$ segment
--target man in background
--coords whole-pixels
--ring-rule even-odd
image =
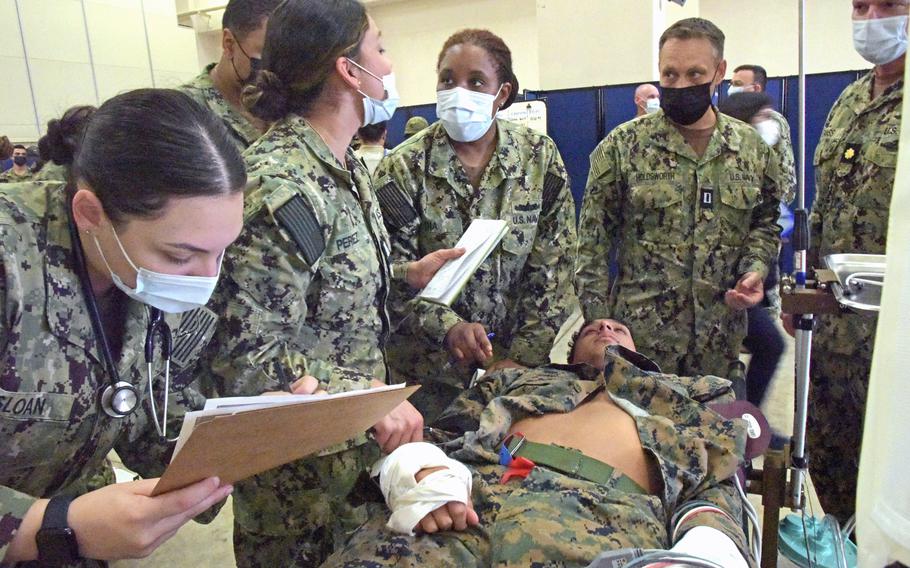
[[[771,146],[778,161],[778,168],[782,175],[786,175],[783,203],[788,204],[794,199],[796,186],[795,165],[791,135],[789,125],[785,117],[772,108],[762,109],[768,119],[758,131],[765,142]],[[727,92],[728,96],[740,93],[766,93],[768,76],[765,68],[759,65],[746,64],[740,66],[735,69]],[[779,299],[773,304],[779,308]]]
[[[239,149],[244,150],[266,130],[268,125],[247,111],[240,100],[243,87],[254,80],[264,45],[268,17],[281,0],[231,0],[225,9],[222,21],[222,55],[218,62],[209,65],[193,80],[179,88],[223,120]]]
[[[372,175],[379,163],[386,154],[386,150],[385,145],[387,133],[387,120],[379,123],[368,125],[360,128],[358,133],[361,143],[359,147],[354,151],[355,155],[363,161]]]
[[[649,83],[645,83],[638,86],[635,91],[634,96],[634,102],[636,106],[636,118],[642,116],[656,112],[660,109],[660,94],[658,88]]]
[[[27,147],[18,144],[14,146],[12,155],[13,165],[10,169],[0,174],[0,183],[5,182],[15,182],[24,181],[30,179],[32,175],[28,165]]]
[[[404,133],[405,139],[409,138],[415,134],[428,127],[429,125],[428,121],[424,118],[420,116],[412,116],[407,122],[405,126]]]

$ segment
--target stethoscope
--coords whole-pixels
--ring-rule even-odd
[[[103,361],[108,373],[110,383],[102,389],[99,398],[100,406],[107,415],[113,418],[123,418],[135,412],[139,405],[140,395],[138,389],[131,383],[121,380],[118,370],[113,358],[103,326],[97,302],[90,283],[84,253],[78,231],[72,213],[72,197],[74,192],[68,186],[67,214],[76,270],[89,314],[94,334],[100,346]],[[165,319],[162,311],[153,307],[148,307],[148,320],[144,350],[144,357],[147,367],[147,376],[150,402],[155,426],[160,437],[166,439],[166,417],[170,384],[170,364],[173,342],[171,330]],[[162,339],[162,354],[164,358],[165,372],[164,396],[161,419],[157,412],[152,380],[155,340],[159,334]]]

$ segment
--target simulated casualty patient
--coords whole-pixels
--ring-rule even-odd
[[[569,364],[491,372],[447,407],[429,438],[438,444],[406,444],[374,469],[392,512],[391,519],[375,519],[355,533],[343,549],[330,558],[326,566],[525,566],[540,562],[556,562],[562,566],[585,566],[603,551],[634,547],[683,551],[732,567],[754,566],[742,528],[742,504],[732,479],[744,450],[745,432],[741,422],[726,420],[703,404],[732,400],[730,382],[713,376],[684,377],[662,374],[650,360],[636,353],[628,329],[617,321],[602,319],[586,324],[577,337]]]

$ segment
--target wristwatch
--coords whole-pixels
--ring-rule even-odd
[[[62,566],[81,560],[78,544],[75,533],[68,525],[67,520],[68,508],[75,497],[62,495],[51,498],[46,508],[41,527],[36,535],[36,542],[41,565],[50,566]]]

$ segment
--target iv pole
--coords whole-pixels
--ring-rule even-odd
[[[791,486],[792,509],[797,510],[802,509],[803,505],[802,487],[808,465],[808,461],[805,454],[811,344],[814,321],[813,313],[794,315],[796,348],[795,359],[795,408],[793,432],[793,446],[791,455],[790,466],[793,471]],[[799,157],[797,207],[794,213],[793,245],[794,249],[794,266],[796,290],[805,290],[807,275],[807,259],[810,239],[805,198],[806,170],[806,68],[806,0],[800,0],[799,11],[799,68],[798,107]]]

